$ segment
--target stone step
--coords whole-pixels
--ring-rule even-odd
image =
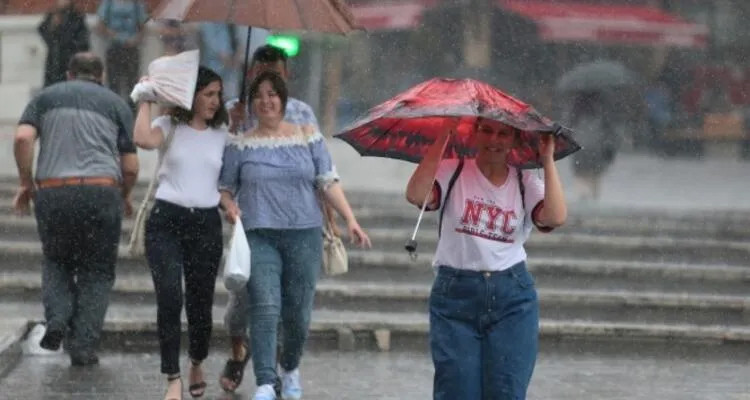
[[[429,324],[427,313],[393,312],[365,312],[317,309],[313,311],[310,335],[312,339],[334,342],[339,350],[406,348],[427,348]],[[705,345],[730,344],[737,345],[750,344],[750,329],[743,327],[715,325],[711,326],[700,326],[692,324],[616,323],[609,322],[575,321],[542,318],[540,322],[540,339],[556,341],[581,340],[585,343],[593,343],[602,341],[619,343],[697,343]],[[109,308],[104,328],[104,340],[119,348],[130,348],[142,346],[153,348],[156,344],[156,309],[152,306],[112,303]],[[2,302],[0,306],[0,312],[4,315],[11,313],[23,312],[30,320],[39,320],[43,310],[39,304]],[[213,317],[214,321],[213,340],[221,340],[227,334],[222,322],[223,310],[219,307],[214,307]],[[187,329],[183,313],[183,333]]]
[[[560,231],[553,234],[532,234],[525,246],[529,257],[554,256],[562,258],[590,258],[660,262],[683,262],[725,264],[742,264],[750,261],[750,241],[732,241],[703,238],[697,239],[666,237],[616,236],[566,232]],[[381,228],[367,231],[373,242],[373,249],[391,252],[404,251],[404,245],[414,231],[405,229]],[[437,236],[434,232],[423,230],[417,234],[418,251],[424,255],[433,256],[437,245]]]
[[[584,289],[550,289],[542,287],[538,290],[542,317],[563,320],[582,320],[606,322],[622,322],[682,324],[743,326],[750,322],[750,300],[745,296],[701,295],[682,293],[607,291]],[[332,310],[369,312],[390,311],[426,313],[430,289],[430,284],[408,284],[338,281],[334,279],[324,279],[319,283],[316,300],[316,308]],[[124,304],[145,305],[155,304],[152,279],[145,274],[119,274],[111,296],[111,301]],[[41,278],[37,273],[0,274],[0,299],[7,301],[26,299],[31,302],[40,300]],[[215,298],[216,304],[222,305],[227,303],[227,292],[222,283],[218,281]]]
[[[750,242],[711,239],[707,238],[696,239],[668,237],[616,236],[566,232],[562,230],[553,234],[536,233],[531,236],[525,247],[530,257],[554,255],[561,258],[577,258],[581,257],[620,260],[631,260],[657,262],[676,262],[707,263],[728,265],[735,264],[745,264],[750,258]],[[19,243],[38,243],[38,235],[36,231],[36,223],[33,218],[6,216],[0,218],[0,240],[9,242],[8,246],[16,247]],[[367,229],[373,243],[373,250],[403,254],[405,241],[412,236],[412,229],[384,228]],[[438,238],[433,231],[422,229],[417,236],[419,244],[418,251],[424,257],[430,257],[434,254]],[[122,244],[126,244],[133,226],[133,219],[125,219],[123,223]],[[229,224],[224,224],[225,235],[229,233],[230,228]]]
[[[578,211],[571,207],[567,224],[557,232],[572,232],[602,235],[649,236],[662,236],[684,238],[708,238],[730,240],[747,240],[750,236],[750,211],[690,212],[658,213],[651,211]],[[374,193],[355,192],[349,195],[349,199],[361,225],[366,229],[395,228],[412,230],[420,210],[407,204],[399,197]],[[12,218],[12,195],[0,197],[0,218],[4,223],[7,218]],[[436,213],[426,213],[422,227],[422,231],[435,232],[437,225]]]
[[[529,268],[536,278],[538,286],[565,289],[590,288],[600,290],[661,291],[713,294],[744,294],[750,285],[750,267],[743,265],[726,265],[675,263],[660,263],[588,258],[569,258],[531,257],[529,261]],[[434,275],[429,256],[413,260],[405,253],[353,250],[349,252],[349,272],[339,277],[340,280],[430,284]],[[42,262],[41,246],[37,243],[19,242],[0,242],[0,263],[5,273],[28,272],[40,274]],[[144,257],[132,257],[122,248],[117,267],[118,274],[150,274]]]

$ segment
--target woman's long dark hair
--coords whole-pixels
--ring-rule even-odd
[[[229,116],[224,104],[223,96],[223,83],[221,77],[214,71],[201,65],[198,70],[197,84],[195,90],[195,96],[202,90],[210,84],[217,81],[222,85],[222,89],[220,92],[220,103],[219,108],[212,119],[207,121],[207,125],[213,128],[217,128],[229,122]],[[174,107],[170,113],[172,119],[178,123],[188,124],[192,119],[194,115],[194,109],[188,110],[181,107]]]

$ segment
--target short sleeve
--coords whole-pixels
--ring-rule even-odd
[[[435,199],[432,204],[428,204],[425,209],[428,211],[435,211],[440,209],[445,200],[444,199],[450,180],[458,167],[459,161],[458,159],[445,159],[440,162],[436,173],[434,186],[433,187],[433,199]]]
[[[541,232],[548,232],[552,230],[552,228],[541,226],[538,222],[538,216],[544,204],[544,191],[545,191],[543,178],[538,175],[543,172],[536,170],[524,170],[522,174],[525,192],[524,207],[527,217]]]
[[[117,145],[119,153],[123,154],[126,153],[136,153],[136,147],[133,141],[133,137],[134,123],[133,114],[129,106],[123,101],[118,104],[117,111],[117,118],[118,136]]]
[[[230,192],[233,196],[235,196],[239,187],[240,171],[242,151],[238,146],[231,141],[232,140],[240,140],[238,139],[231,139],[226,145],[224,150],[221,169],[219,179],[219,190]]]
[[[98,9],[97,10],[97,15],[100,21],[101,21],[106,25],[110,24],[109,23],[109,22],[106,17],[107,17],[106,12],[107,14],[107,8],[112,6],[110,4],[111,0],[103,0],[99,5]]]
[[[308,142],[315,170],[315,184],[318,189],[325,191],[331,184],[340,180],[340,178],[333,163],[331,155],[327,148],[325,139],[320,132],[316,129],[314,134],[309,137]]]
[[[172,125],[171,117],[167,115],[163,115],[158,117],[153,120],[151,124],[151,128],[159,128],[162,132],[163,139],[164,137],[165,139],[167,134],[170,130]]]
[[[41,96],[37,96],[30,101],[25,108],[21,117],[18,123],[20,125],[27,124],[33,126],[37,129],[37,132],[41,132],[41,120],[44,113],[43,101]]]
[[[148,11],[144,2],[140,1],[138,1],[138,15],[137,17],[140,25],[144,24],[148,21],[149,17]]]
[[[312,109],[309,105],[305,103],[300,101],[299,104],[299,111],[301,120],[300,123],[304,125],[310,125],[314,127],[316,131],[321,131],[316,117]]]

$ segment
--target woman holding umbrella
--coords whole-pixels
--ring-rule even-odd
[[[425,198],[428,210],[441,210],[441,233],[433,264],[437,272],[430,298],[430,344],[435,369],[434,384],[434,399],[524,399],[537,356],[538,316],[538,301],[533,279],[526,268],[526,254],[523,246],[534,224],[539,230],[547,232],[565,223],[567,210],[562,187],[555,164],[555,135],[541,134],[538,159],[544,170],[544,181],[530,171],[523,172],[508,164],[508,154],[520,141],[521,131],[495,120],[479,117],[475,119],[473,135],[477,158],[464,161],[441,159],[447,143],[453,135],[447,129],[431,146],[410,179],[406,192],[407,201],[421,207]]]

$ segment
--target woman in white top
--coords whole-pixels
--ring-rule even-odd
[[[218,207],[220,199],[218,184],[224,148],[228,138],[227,124],[228,116],[222,100],[222,82],[220,77],[209,69],[200,67],[192,110],[177,108],[151,122],[150,104],[140,104],[135,125],[134,142],[143,149],[160,149],[167,144],[164,160],[158,173],[158,187],[155,194],[155,202],[146,224],[145,235],[146,256],[151,270],[157,299],[157,321],[161,355],[161,372],[167,375],[168,383],[166,399],[182,399],[179,361],[182,304],[183,300],[182,286],[183,274],[185,285],[185,307],[188,323],[190,368],[189,391],[192,397],[202,397],[206,386],[200,364],[207,356],[212,325],[212,308],[216,278],[222,253],[222,226]],[[174,126],[171,142],[165,142]]]
[[[534,225],[544,232],[563,224],[568,214],[560,181],[553,157],[554,141],[551,135],[542,136],[540,157],[544,170],[544,182],[532,171],[520,171],[507,164],[507,155],[519,139],[518,130],[492,120],[479,118],[475,126],[476,160],[440,160],[443,146],[450,136],[449,132],[434,143],[411,177],[406,194],[410,203],[420,206],[428,194],[428,209],[441,211],[439,241],[433,264],[437,272],[430,297],[430,345],[435,370],[433,396],[437,400],[484,400],[524,399],[536,360],[538,328],[538,301],[533,279],[526,268],[526,255],[523,245]]]

